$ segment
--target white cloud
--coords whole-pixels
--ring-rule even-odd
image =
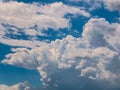
[[[39,28],[43,29],[44,27],[44,29],[51,28],[55,29],[62,28],[67,28],[68,26],[69,21],[63,18],[59,17],[58,18],[56,17],[58,20],[59,21],[55,20],[56,19],[52,16],[49,16],[49,14],[36,14],[38,13],[42,13],[42,11],[40,11],[41,7],[40,7],[35,4],[29,4],[14,2],[10,1],[12,2],[6,2],[8,3],[2,2],[0,2],[0,8],[1,16],[0,14],[1,22],[2,23],[6,23],[12,25],[14,25],[18,27],[24,28],[28,28],[34,26],[36,23],[39,27]],[[57,3],[53,3],[55,4],[51,4],[50,6],[52,6]],[[62,22],[65,24],[60,23]],[[54,26],[52,25],[55,24]]]
[[[23,47],[32,48],[37,47],[45,44],[44,43],[44,42],[41,41],[41,42],[37,40],[25,40],[11,39],[6,39],[2,38],[1,40],[0,38],[0,42],[8,45],[15,46]]]
[[[2,62],[3,63],[25,68],[30,69],[34,69],[38,70],[44,85],[48,85],[49,89],[45,88],[41,90],[64,90],[59,87],[63,87],[67,90],[77,90],[79,89],[88,90],[87,85],[93,87],[101,85],[97,90],[117,90],[116,88],[120,88],[119,86],[120,80],[120,72],[119,68],[120,60],[120,40],[119,42],[120,34],[120,23],[110,23],[103,18],[98,19],[94,18],[91,19],[85,24],[81,39],[69,35],[61,40],[55,39],[57,40],[50,42],[52,43],[47,43],[41,42],[37,40],[37,35],[42,35],[42,30],[47,30],[49,27],[55,30],[59,30],[61,28],[70,28],[70,20],[64,16],[68,14],[75,15],[81,15],[87,17],[91,15],[81,8],[66,5],[61,2],[57,2],[50,4],[43,5],[31,4],[26,4],[21,2],[19,3],[14,1],[8,2],[0,2],[0,43],[8,44],[8,45],[25,47],[25,48],[12,48],[13,53],[8,54]],[[103,2],[106,8],[112,11],[116,10],[119,11],[119,0],[102,0],[94,1],[95,5],[92,6],[95,8]],[[11,34],[17,35],[21,34],[18,32],[23,32],[27,35],[34,37],[34,39],[26,40],[20,40],[11,38],[6,36],[6,34],[10,34],[9,29],[3,26],[3,24],[7,24],[15,26],[22,29],[18,29],[14,27],[10,27],[14,32]],[[34,90],[26,83],[20,83],[12,86],[0,85],[0,90]],[[93,0],[88,0],[87,3],[91,3]],[[37,30],[33,28],[37,24]],[[78,2],[83,0],[75,0]],[[26,47],[30,47],[31,49],[27,49]],[[103,83],[107,81],[107,84]],[[53,89],[54,86],[57,89]],[[96,90],[95,88],[90,90]],[[94,82],[95,84],[91,86]],[[84,88],[87,87],[87,89]]]
[[[106,80],[111,82],[116,81],[117,78],[119,78],[120,73],[118,72],[120,68],[115,66],[120,64],[115,62],[119,62],[119,54],[120,56],[119,47],[120,45],[118,37],[120,37],[119,33],[120,33],[118,30],[119,24],[115,23],[111,24],[104,19],[103,18],[97,19],[98,18],[93,18],[88,21],[88,22],[84,27],[83,33],[82,34],[82,38],[76,38],[68,35],[67,37],[62,39],[63,40],[57,40],[50,42],[52,43],[47,43],[36,48],[30,50],[25,48],[21,48],[13,49],[14,54],[8,54],[4,60],[1,62],[4,63],[9,64],[30,69],[37,69],[39,72],[42,78],[40,79],[42,80],[44,85],[48,84],[50,82],[54,82],[58,84],[59,84],[59,81],[55,81],[59,78],[55,78],[58,77],[62,79],[65,79],[68,74],[72,74],[72,72],[75,80],[77,77],[75,76],[79,76],[80,78],[84,77],[88,78],[102,81]],[[69,70],[63,75],[65,76],[62,75],[64,71],[64,70]],[[74,74],[73,72],[77,72],[75,73]],[[112,41],[109,40],[112,39]],[[115,69],[116,71],[113,70]],[[67,83],[70,81],[66,82]]]
[[[111,11],[119,11],[120,13],[120,0],[103,0],[104,3],[107,9],[109,9]]]
[[[52,16],[59,17],[63,17],[67,14],[73,14],[71,15],[77,14],[84,15],[82,16],[89,17],[90,15],[90,14],[81,9],[80,8],[71,6],[65,5],[61,2],[58,3],[57,1],[56,3],[49,5],[44,6],[40,8],[41,13],[46,14]],[[64,8],[64,9],[63,10],[63,8]]]
[[[92,48],[104,46],[105,47],[109,47],[109,48],[111,47],[115,49],[115,50],[119,52],[120,48],[119,45],[120,47],[120,43],[118,38],[120,37],[120,31],[119,33],[120,25],[120,24],[116,23],[113,23],[111,24],[108,22],[103,18],[99,19],[90,19],[86,25],[84,27],[84,33],[83,31],[82,35],[84,38],[85,39],[90,43]]]
[[[2,85],[1,83],[0,87],[0,90],[32,90],[32,89],[27,82],[23,82],[25,83],[19,83],[12,86]]]
[[[35,36],[37,36],[38,32],[36,30],[32,29],[25,29],[24,31],[26,35]]]
[[[93,18],[88,21],[84,27],[83,33],[81,38],[76,38],[68,35],[67,37],[62,39],[63,40],[57,40],[53,41],[50,43],[45,43],[45,44],[30,50],[25,48],[19,48],[13,49],[14,53],[6,55],[6,59],[3,60],[2,63],[13,65],[20,67],[23,67],[29,69],[37,69],[41,76],[41,80],[42,80],[44,85],[49,84],[47,85],[53,86],[50,84],[56,84],[59,88],[59,85],[68,85],[74,88],[76,81],[81,83],[81,78],[86,78],[91,83],[94,79],[96,83],[97,82],[102,82],[106,81],[113,84],[110,88],[113,87],[119,87],[119,85],[115,86],[116,83],[119,83],[120,74],[119,69],[119,58],[120,52],[119,48],[120,44],[118,38],[120,38],[119,31],[119,24],[117,23],[113,23],[111,24],[104,19],[103,18],[97,19],[98,18]],[[79,86],[83,88],[82,85],[77,84],[75,85]],[[104,84],[100,83],[103,85],[101,90],[104,89]],[[106,88],[109,88],[108,85],[106,85]],[[71,85],[70,82],[73,82]]]
[[[10,34],[17,35],[21,35],[20,31],[21,32],[34,38],[34,39],[38,39],[37,36],[43,35],[42,32],[42,30],[48,30],[48,28],[54,29],[55,30],[59,30],[61,28],[69,28],[70,26],[70,22],[69,18],[64,17],[68,14],[75,15],[81,15],[89,18],[90,14],[86,12],[86,11],[79,8],[80,7],[75,7],[66,5],[61,2],[57,2],[50,4],[42,5],[34,4],[36,3],[31,4],[27,4],[20,2],[13,1],[5,2],[0,1],[0,34],[0,38],[5,40],[3,41],[2,39],[0,42],[3,43],[7,42],[9,38],[10,39],[12,39],[12,38],[8,36]],[[13,27],[3,26],[3,24],[7,25],[11,25],[15,27]],[[37,30],[34,28],[30,28],[33,27],[36,25],[37,26]],[[12,29],[12,31],[11,33],[9,29]],[[6,40],[5,38],[6,38],[8,39]],[[13,28],[16,27],[18,28]],[[16,29],[19,28],[21,29]],[[64,6],[64,10],[63,8]],[[8,35],[6,35],[7,33]],[[10,43],[10,40],[9,41]]]

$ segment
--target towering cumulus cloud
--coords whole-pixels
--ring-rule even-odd
[[[72,36],[69,35],[61,40],[57,40],[53,41],[50,43],[45,43],[45,44],[33,49],[21,48],[11,49],[14,53],[6,55],[6,59],[3,60],[2,63],[8,64],[12,65],[29,69],[36,69],[40,73],[41,79],[45,88],[41,89],[44,90],[117,90],[120,88],[119,84],[120,82],[120,72],[119,68],[120,60],[120,40],[119,42],[120,34],[120,24],[116,23],[111,23],[107,22],[104,18],[92,18],[85,24],[84,29],[82,33],[82,37],[80,38],[76,38]]]

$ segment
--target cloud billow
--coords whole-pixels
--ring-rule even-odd
[[[36,47],[32,49],[22,48],[13,48],[12,50],[14,53],[6,55],[6,58],[1,62],[3,63],[25,68],[38,70],[39,73],[41,77],[41,79],[43,83],[43,87],[47,87],[38,90],[92,90],[116,90],[120,89],[119,83],[120,81],[120,73],[119,69],[120,59],[119,54],[120,56],[120,44],[119,40],[120,36],[120,24],[116,23],[111,24],[103,18],[91,18],[85,25],[82,33],[82,37],[78,38],[72,37],[74,36],[69,35],[61,40],[55,39],[57,40],[50,42],[52,43],[45,43],[39,47]]]

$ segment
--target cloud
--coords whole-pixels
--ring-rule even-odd
[[[109,9],[111,11],[119,11],[120,13],[120,0],[103,0],[104,3],[107,9]]]
[[[43,30],[48,30],[49,28],[54,30],[56,31],[60,29],[69,28],[70,28],[70,18],[68,18],[65,16],[69,14],[73,16],[76,15],[80,15],[85,17],[89,17],[90,15],[89,13],[84,10],[77,7],[66,5],[61,2],[56,2],[49,4],[42,5],[42,4],[35,3],[29,4],[21,2],[12,1],[4,2],[0,1],[0,35],[1,35],[0,38],[5,40],[3,41],[2,39],[0,42],[3,43],[7,42],[9,38],[9,43],[10,41],[10,40],[16,38],[17,36],[19,37],[23,37],[23,35],[27,36],[29,40],[38,40],[38,36],[43,36]]]
[[[90,5],[90,10],[93,9],[99,8],[102,7],[102,2],[104,6],[104,7],[110,11],[119,11],[120,13],[120,0],[85,0],[87,1],[81,0],[66,0],[68,1],[78,3],[82,2],[87,4]]]
[[[29,82],[25,82],[23,83],[19,83],[12,86],[3,85],[1,84],[0,86],[0,90],[32,90],[32,89],[28,83]]]
[[[16,46],[30,48],[34,48],[39,46],[44,45],[45,42],[41,41],[41,42],[37,40],[25,40],[11,39],[6,39],[2,38],[0,41],[2,43],[13,46]]]
[[[116,23],[111,23],[111,24],[103,18],[92,18],[85,24],[84,29],[82,33],[82,37],[78,38],[69,35],[61,40],[55,39],[57,40],[50,42],[52,43],[45,43],[45,44],[38,47],[32,49],[22,48],[14,48],[12,49],[13,53],[6,55],[6,58],[1,62],[3,63],[25,68],[30,69],[36,69],[40,73],[41,79],[43,83],[43,87],[44,86],[48,87],[43,89],[44,90],[50,90],[51,87],[54,90],[65,90],[63,89],[77,90],[81,89],[88,90],[87,86],[88,87],[92,90],[108,90],[106,89],[112,90],[116,90],[120,88],[119,85],[120,80],[119,79],[120,74],[119,67],[120,61],[119,63],[120,57],[119,58],[120,52],[120,41],[119,43],[120,34],[119,30],[120,28],[120,24]]]
[[[40,28],[38,29],[46,29],[51,28],[55,30],[58,30],[60,28],[68,28],[69,26],[69,20],[66,18],[63,17],[68,14],[77,15],[75,14],[86,16],[84,17],[88,17],[91,15],[84,10],[79,9],[81,8],[66,5],[61,2],[57,2],[50,4],[43,5],[31,4],[27,4],[20,2],[21,3],[10,1],[12,2],[0,2],[1,22],[1,23],[13,25],[21,28],[28,28],[33,26],[36,25]],[[64,6],[64,11],[63,9]]]
[[[118,23],[114,23],[110,24],[108,21],[104,21],[106,20],[102,18],[98,20],[94,19],[90,19],[86,25],[84,27],[84,33],[83,31],[82,35],[84,38],[84,39],[88,40],[91,45],[93,45],[90,47],[94,47],[93,48],[102,46],[112,48],[119,52],[120,48],[119,46],[120,44],[119,39],[118,39],[120,35],[119,28],[120,30],[120,24]]]
[[[100,8],[101,8],[101,2],[104,0],[66,0],[72,3],[84,3],[82,4],[84,8],[85,7],[85,8],[89,10],[94,10]],[[88,8],[86,8],[86,7],[90,7]]]

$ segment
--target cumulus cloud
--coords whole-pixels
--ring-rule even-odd
[[[84,27],[84,33],[83,31],[82,35],[85,39],[89,41],[89,43],[93,46],[90,46],[94,48],[97,47],[103,46],[106,47],[104,46],[111,48],[112,48],[119,52],[120,48],[119,46],[120,44],[119,39],[118,39],[120,35],[119,28],[120,30],[120,24],[118,23],[114,23],[110,24],[109,22],[102,18],[98,20],[94,19],[90,19],[86,25]]]
[[[22,48],[13,48],[12,50],[14,53],[6,55],[6,58],[1,62],[3,63],[12,65],[29,69],[37,69],[40,74],[44,86],[49,87],[42,90],[50,90],[51,87],[53,90],[65,90],[63,89],[77,90],[82,89],[87,90],[89,89],[85,87],[88,87],[92,89],[90,90],[108,90],[106,89],[112,90],[116,90],[120,88],[119,85],[120,79],[119,81],[120,72],[119,68],[120,60],[120,41],[119,43],[120,34],[119,30],[120,28],[120,24],[116,23],[111,23],[111,24],[103,18],[97,19],[99,18],[92,18],[85,24],[84,29],[82,33],[82,37],[80,38],[76,38],[72,36],[69,35],[61,40],[57,40],[53,41],[50,43],[45,43],[45,44],[38,47],[32,49]],[[110,85],[106,85],[106,83],[108,84]],[[55,89],[53,89],[54,86]]]
[[[32,90],[32,89],[28,83],[29,82],[25,82],[23,83],[19,83],[12,86],[3,85],[1,84],[0,86],[0,90]]]
[[[75,15],[79,15],[87,17],[91,16],[90,15],[90,14],[84,10],[79,8],[80,7],[75,7],[63,4],[62,2],[55,2],[50,4],[46,4],[44,5],[36,3],[28,4],[26,3],[13,1],[5,2],[0,1],[0,36],[1,39],[4,39],[4,40],[1,40],[0,42],[3,43],[7,42],[8,39],[13,39],[17,37],[17,36],[22,37],[22,35],[25,35],[31,38],[26,38],[31,40],[34,39],[38,40],[37,36],[41,36],[45,34],[41,33],[44,31],[42,30],[47,30],[50,28],[56,31],[57,30],[65,28],[70,28],[70,18],[67,18],[66,15],[70,14],[74,16]],[[7,37],[7,40],[5,40],[6,39]],[[10,43],[10,40],[9,41]]]

